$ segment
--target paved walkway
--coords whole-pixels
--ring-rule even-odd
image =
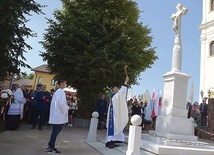
[[[34,129],[30,129],[31,125],[27,124],[21,124],[19,129],[15,131],[7,131],[1,134],[0,135],[0,155],[45,155],[49,154],[45,150],[51,133],[52,127],[50,126],[48,127],[44,125],[43,130]],[[93,155],[124,155],[127,149],[127,144],[120,144],[120,147],[114,149],[110,149],[105,147],[105,140],[106,130],[101,130],[103,131],[97,130],[97,135],[98,142],[90,142],[86,141],[88,133],[88,129],[73,127],[62,126],[63,128],[57,139],[56,146],[61,152],[61,155]],[[199,139],[202,141],[209,143],[210,145],[214,145],[213,141]],[[141,155],[151,155],[151,153],[141,150]]]
[[[31,125],[27,124],[21,124],[19,129],[15,131],[7,131],[1,134],[0,135],[0,155],[45,155],[49,154],[44,150],[47,146],[51,132],[52,127],[50,125],[49,127],[45,126],[44,125],[43,130],[34,129],[30,129]],[[58,137],[56,144],[56,147],[62,152],[61,155],[103,155],[98,151],[96,150],[86,143],[84,142],[86,138],[87,140],[88,129],[87,129],[72,127],[63,126],[63,128],[61,132]]]

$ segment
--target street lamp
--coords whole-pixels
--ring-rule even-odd
[[[210,88],[208,91],[208,98],[210,98],[211,94]]]
[[[201,97],[202,99],[204,95],[204,94],[203,90],[202,89],[200,93]]]

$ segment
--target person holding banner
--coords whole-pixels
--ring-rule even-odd
[[[106,143],[106,147],[113,148],[117,146],[115,143],[117,141],[124,142],[125,140],[123,131],[126,126],[128,122],[128,110],[126,100],[127,85],[129,80],[129,77],[127,76],[123,85],[120,90],[115,85],[112,90],[113,92],[110,99],[110,102],[107,115],[107,121],[106,125],[107,129]]]

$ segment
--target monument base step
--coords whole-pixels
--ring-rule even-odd
[[[165,138],[165,137],[154,135],[150,134],[152,135],[146,134],[142,134],[142,139],[143,139],[157,143],[162,145],[171,146],[187,147],[203,148],[209,148],[209,144],[204,142],[197,141],[185,140],[169,139]]]
[[[214,153],[214,147],[209,147],[211,146],[204,148],[198,148],[189,146],[189,147],[171,146],[162,145],[155,142],[150,141],[148,140],[142,139],[141,142],[141,149],[151,152],[155,154],[162,155],[213,155]]]
[[[119,147],[116,147],[112,149],[110,149],[107,147],[105,147],[105,139],[101,140],[95,141],[91,141],[85,140],[86,143],[97,150],[98,151],[100,152],[104,155],[126,155],[127,148],[127,144],[125,143],[119,143]],[[140,151],[140,155],[156,155],[152,153],[141,149]]]

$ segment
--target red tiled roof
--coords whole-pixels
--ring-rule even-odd
[[[42,65],[32,69],[33,71],[37,71],[41,72],[50,73],[49,69],[48,69],[46,64]]]

